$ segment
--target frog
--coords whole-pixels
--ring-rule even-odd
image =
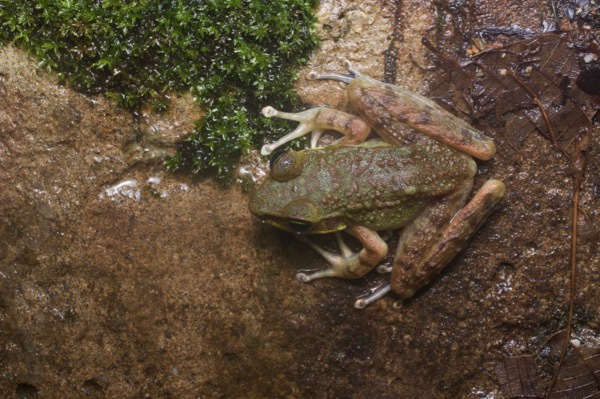
[[[505,185],[498,179],[489,179],[470,197],[477,169],[476,159],[488,162],[497,151],[494,140],[427,97],[396,85],[382,82],[363,74],[344,61],[348,74],[309,72],[308,80],[335,80],[344,85],[348,102],[355,114],[326,107],[316,107],[296,113],[284,112],[269,106],[262,109],[263,116],[290,120],[299,123],[295,130],[273,143],[264,145],[261,150],[262,155],[271,155],[269,175],[254,189],[249,202],[250,212],[261,221],[294,234],[309,245],[329,263],[326,269],[297,271],[296,279],[304,283],[323,278],[334,277],[350,279],[361,278],[374,269],[389,274],[389,281],[356,300],[354,306],[360,310],[391,292],[403,300],[410,298],[444,269],[468,243],[496,208],[505,192]],[[388,246],[378,232],[400,230],[395,256],[391,266],[379,265],[388,253]],[[327,250],[309,240],[310,234],[335,233],[339,252]],[[284,144],[311,133],[310,147],[303,150],[281,150]],[[319,146],[324,131],[338,132],[342,137],[329,145]],[[342,232],[356,238],[362,247],[355,252],[346,244]],[[377,137],[370,138],[373,130]]]

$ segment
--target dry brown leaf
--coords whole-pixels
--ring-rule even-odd
[[[585,346],[575,348],[566,356],[561,366],[555,383],[548,395],[548,399],[596,399],[600,398],[600,347],[594,347]]]
[[[600,399],[600,346],[584,346],[574,348],[565,358],[560,367],[555,383],[550,389],[547,396],[542,395],[541,381],[536,372],[535,357],[531,355],[510,357],[504,358],[502,362],[496,365],[496,374],[501,390],[508,399],[525,398],[572,399]]]
[[[504,358],[503,362],[496,365],[496,374],[502,391],[508,399],[523,398],[542,398],[542,392],[539,386],[539,380],[537,376],[533,355],[522,356],[508,357]]]
[[[475,119],[486,119],[488,123],[502,128],[506,139],[514,148],[519,148],[528,136],[536,130],[543,134],[562,152],[573,160],[579,156],[580,144],[584,136],[591,134],[591,121],[597,111],[594,106],[593,96],[600,86],[600,55],[597,39],[600,31],[549,32],[499,48],[483,51],[468,61],[460,64],[435,52],[445,63],[450,73],[441,79],[432,93],[444,93],[444,101],[454,108],[467,112]],[[453,93],[452,98],[448,98],[446,93]],[[449,90],[448,86],[454,86],[454,90]]]

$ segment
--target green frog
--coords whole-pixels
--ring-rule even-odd
[[[488,161],[496,152],[494,141],[426,97],[397,86],[383,83],[362,74],[346,63],[349,75],[333,73],[322,74],[310,73],[308,79],[332,79],[344,82],[349,103],[358,116],[321,106],[298,113],[286,113],[267,106],[262,112],[267,117],[276,117],[300,122],[296,129],[273,144],[265,145],[260,152],[267,156],[284,144],[303,135],[312,133],[311,148],[300,151],[276,151],[272,157],[269,176],[254,190],[249,206],[252,213],[262,221],[296,234],[324,257],[331,264],[327,269],[310,272],[298,272],[296,278],[303,283],[325,277],[359,278],[378,266],[387,253],[389,247],[376,231],[402,229],[392,267],[379,267],[378,271],[391,272],[390,282],[355,302],[355,307],[361,309],[391,291],[402,298],[409,298],[443,269],[467,243],[491,213],[506,191],[500,180],[488,180],[468,202],[477,168],[473,157]],[[322,234],[335,232],[340,250],[337,254],[321,248],[306,238],[307,234]],[[329,146],[319,147],[318,142],[325,129],[342,133],[342,138]],[[357,237],[363,248],[354,253],[342,240],[341,231]],[[367,140],[372,129],[381,138]]]

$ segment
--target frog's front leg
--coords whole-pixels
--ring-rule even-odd
[[[388,250],[387,245],[381,238],[378,233],[365,227],[354,225],[346,228],[345,231],[358,239],[364,247],[361,250],[355,253],[350,250],[341,239],[339,234],[336,235],[341,254],[330,252],[323,249],[305,238],[304,239],[309,245],[323,256],[330,264],[329,268],[308,274],[304,273],[299,273],[295,276],[299,281],[308,282],[319,278],[330,277],[337,277],[353,279],[360,278],[377,266],[386,254]]]
[[[312,132],[311,147],[316,147],[319,138],[324,130],[336,130],[344,136],[337,144],[359,144],[365,141],[371,130],[370,126],[363,121],[360,117],[337,110],[323,107],[318,107],[310,109],[297,113],[291,113],[279,111],[269,106],[262,109],[263,115],[269,118],[274,117],[300,122],[296,129],[273,143],[264,145],[261,150],[261,155],[269,155],[276,149],[286,143]]]

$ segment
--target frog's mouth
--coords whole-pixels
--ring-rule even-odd
[[[278,228],[297,234],[323,234],[338,231],[345,229],[347,224],[339,215],[324,215],[318,206],[311,200],[304,198],[299,198],[291,201],[281,208],[276,207],[271,202],[262,203],[259,201],[251,201],[250,206],[250,211],[261,220]]]
[[[297,234],[325,234],[343,230],[348,226],[344,221],[336,218],[323,220],[315,223],[303,220],[295,219],[283,219],[272,217],[260,217],[261,220],[278,228]]]

